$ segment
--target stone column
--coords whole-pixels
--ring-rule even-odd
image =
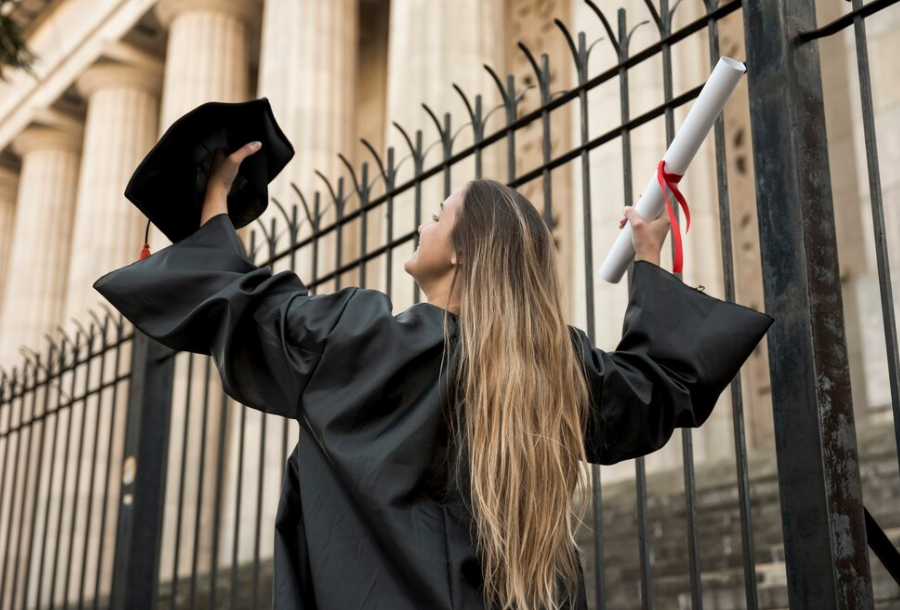
[[[295,148],[296,156],[270,187],[270,194],[284,203],[295,200],[288,183],[294,182],[307,194],[324,186],[314,173],[317,169],[333,181],[344,168],[337,157],[338,152],[351,156],[355,140],[355,124],[357,55],[357,0],[306,0],[302,2],[284,2],[280,0],[267,0],[263,14],[258,95],[269,99],[279,124]]]
[[[124,188],[137,165],[156,142],[158,130],[159,94],[162,77],[162,65],[144,68],[109,63],[94,66],[78,79],[77,87],[88,102],[83,154],[76,209],[69,269],[65,319],[75,318],[85,320],[89,309],[102,299],[91,287],[92,282],[109,270],[121,267],[137,260],[144,237],[146,217],[124,198]]]
[[[392,124],[395,120],[414,138],[416,129],[422,129],[425,147],[439,139],[435,127],[420,105],[425,102],[441,120],[445,112],[450,112],[457,127],[469,121],[464,104],[451,86],[456,83],[474,103],[474,95],[483,94],[485,113],[500,101],[498,90],[482,65],[488,64],[504,79],[506,72],[505,49],[504,4],[503,0],[456,0],[452,2],[424,2],[417,0],[395,0],[391,2],[389,33],[386,141],[397,149],[397,162],[409,154],[408,147]],[[395,249],[393,270],[394,302],[398,312],[412,303],[412,282],[403,272],[402,264],[414,250],[414,244],[411,240],[402,248]],[[395,199],[394,238],[415,230],[413,196],[409,193]],[[422,186],[422,219],[436,212],[444,196],[443,177],[440,173]],[[504,180],[507,169],[499,164],[506,141],[500,146],[495,146],[484,156],[483,175]],[[475,177],[474,161],[454,164],[451,177],[451,191]],[[503,125],[505,114],[501,111],[494,114],[486,130],[488,134]],[[425,161],[426,169],[440,163],[441,151],[438,146],[432,149]],[[471,131],[464,130],[457,140],[453,150],[460,150],[472,142]],[[398,175],[397,184],[412,178],[412,162],[406,161]]]
[[[23,344],[35,350],[44,345],[43,334],[50,331],[62,321],[72,221],[75,204],[82,137],[80,128],[73,125],[65,127],[29,127],[13,143],[13,148],[22,158],[22,165],[12,248],[0,330],[0,363],[19,363],[18,348]]]
[[[15,221],[16,198],[18,187],[18,174],[7,168],[0,168],[0,316],[2,316],[2,311],[5,289],[8,282],[9,272],[9,262],[12,250],[14,219]]]
[[[159,131],[163,132],[178,118],[200,104],[211,101],[235,102],[249,99],[249,69],[248,40],[261,11],[259,0],[161,0],[156,7],[157,15],[169,31],[163,85]],[[212,538],[226,532],[212,532],[218,447],[220,442],[228,443],[228,421],[224,437],[220,436],[223,396],[220,379],[208,357],[179,353],[175,366],[169,463],[171,467],[167,479],[164,536],[173,536],[179,510],[180,463],[187,462],[185,485],[184,515],[192,515],[182,522],[182,541],[193,540],[196,511],[200,511],[199,571],[208,570],[211,562]],[[160,571],[166,581],[171,578],[175,549],[170,545],[163,549]],[[206,445],[203,453],[199,441],[189,443],[186,456],[181,454],[181,442],[186,426],[192,439],[201,439],[203,420],[206,424]],[[151,252],[156,252],[171,242],[153,226],[150,237]],[[191,563],[181,560],[178,573],[182,577],[191,573]],[[205,480],[200,487],[201,461]],[[191,403],[189,415],[185,405],[189,395]],[[192,358],[193,366],[190,376],[188,364]],[[204,417],[204,400],[208,406]],[[247,231],[239,231],[244,239]],[[231,476],[226,467],[225,476]]]
[[[275,198],[290,212],[290,205],[297,203],[301,221],[304,217],[302,206],[290,183],[295,183],[312,205],[314,190],[327,194],[325,184],[314,174],[317,169],[334,184],[346,171],[337,154],[342,153],[352,159],[356,134],[357,24],[358,0],[267,0],[264,7],[260,45],[260,66],[257,96],[268,98],[278,122],[295,149],[295,156],[269,187],[270,204],[260,219],[268,231],[273,218],[276,224],[277,248],[280,252],[290,244],[284,217],[270,199]],[[240,562],[253,561],[256,512],[256,492],[260,481],[255,467],[244,471],[242,498],[233,498],[236,476],[226,477],[227,504],[223,504],[222,554],[230,557],[237,542]],[[254,462],[258,459],[258,445],[265,416],[266,438],[263,478],[265,488],[271,490],[281,481],[284,465],[296,441],[295,427],[287,419],[247,413],[245,461]],[[358,227],[345,227],[343,235],[343,256],[346,261],[359,255]],[[264,525],[273,523],[277,512],[278,494],[266,493],[263,498],[261,519]],[[296,271],[303,280],[311,277],[312,254],[305,250],[296,257]],[[318,246],[320,260],[333,261],[336,241],[326,236]],[[229,471],[237,469],[239,440],[232,431],[228,449]],[[264,535],[261,541],[261,554],[271,556],[273,536]],[[234,531],[237,502],[241,502],[239,537],[235,542]],[[303,223],[300,238],[310,235],[311,224]],[[257,233],[257,240],[264,239],[255,221],[250,227]],[[281,440],[286,430],[290,438],[285,451]],[[289,260],[275,266],[275,272],[288,268]],[[334,222],[335,215],[332,207],[324,222]],[[240,414],[236,411],[231,421],[240,422]],[[355,209],[355,200],[347,209]]]
[[[356,132],[357,22],[358,0],[307,0],[300,2],[267,0],[263,15],[259,80],[257,95],[269,99],[277,120],[296,151],[295,156],[269,187],[270,198],[275,198],[289,211],[291,204],[297,203],[301,220],[305,218],[302,206],[290,183],[296,184],[311,205],[316,190],[323,193],[323,208],[328,200],[326,184],[314,174],[317,169],[334,184],[346,171],[337,154],[342,153],[352,159]],[[260,219],[268,231],[275,218],[278,250],[288,247],[289,239],[283,214],[271,203]],[[344,232],[344,257],[357,256],[358,234]],[[320,256],[333,261],[335,240],[327,236],[320,244]],[[311,255],[298,257],[298,274],[305,278],[310,276]],[[332,205],[323,222],[327,224],[335,220]],[[302,226],[301,238],[309,234],[311,227],[308,222]],[[258,238],[264,238],[255,222]]]
[[[178,118],[200,104],[211,101],[232,102],[248,100],[248,47],[249,29],[261,10],[258,0],[161,0],[156,7],[157,15],[168,30],[168,39],[160,118],[160,134]],[[153,226],[151,232],[151,253],[167,245],[171,242]]]

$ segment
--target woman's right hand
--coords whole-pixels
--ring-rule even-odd
[[[214,151],[210,170],[207,181],[200,225],[204,224],[211,218],[216,215],[227,212],[227,199],[231,186],[237,175],[241,162],[248,157],[261,149],[261,142],[255,141],[246,144],[231,154],[226,156],[223,149],[219,148]]]
[[[633,206],[626,206],[623,210],[625,217],[619,221],[619,229],[623,228],[626,222],[631,223],[632,233],[632,239],[635,251],[635,260],[643,260],[660,265],[660,253],[670,228],[670,223],[668,214],[664,212],[656,219],[648,221],[641,216]]]

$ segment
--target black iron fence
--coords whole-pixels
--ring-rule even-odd
[[[569,55],[551,58],[519,45],[532,70],[526,87],[489,69],[502,103],[494,109],[456,87],[467,114],[461,122],[425,107],[435,131],[395,129],[401,145],[381,155],[365,141],[371,161],[355,167],[345,159],[346,175],[313,195],[296,190],[293,203],[272,202],[282,215],[249,235],[249,249],[261,265],[298,270],[312,291],[328,291],[350,283],[382,289],[400,302],[421,298],[411,279],[398,274],[398,263],[411,252],[420,220],[455,186],[489,167],[509,183],[529,192],[552,228],[567,214],[581,244],[570,286],[588,336],[595,340],[603,313],[594,279],[596,259],[610,244],[596,243],[596,215],[634,200],[632,136],[640,129],[664,132],[663,146],[674,138],[676,118],[699,95],[702,80],[677,92],[672,59],[681,44],[704,36],[709,70],[721,55],[719,27],[727,19],[741,19],[749,73],[749,106],[765,309],[778,319],[767,336],[788,595],[791,608],[866,608],[875,605],[866,539],[900,584],[897,551],[863,506],[842,304],[817,40],[853,26],[896,441],[900,441],[900,396],[897,339],[879,171],[865,21],[897,0],[853,1],[849,14],[819,28],[811,0],[703,1],[698,16],[674,28],[676,3],[646,1],[642,18],[655,30],[657,40],[632,53],[633,18],[623,9],[611,14],[584,0],[604,40],[596,41],[556,20]],[[23,367],[0,378],[0,608],[259,608],[269,604],[272,523],[285,461],[298,434],[289,421],[245,409],[224,395],[208,358],[169,351],[130,329],[120,317],[107,313],[73,336],[48,337],[46,355],[30,352]],[[602,470],[592,465],[590,546],[582,551],[589,573],[592,608],[607,608],[616,588],[632,590],[635,608],[715,607],[701,534],[692,430],[681,432],[681,501],[672,509],[685,517],[675,556],[686,576],[682,595],[668,595],[654,551],[661,549],[648,508],[648,475],[644,459],[634,460],[634,524],[638,569],[632,577],[610,579],[609,522],[604,524]],[[743,387],[739,375],[730,386],[734,472],[729,486],[739,523],[740,568],[730,575],[739,606],[766,607],[759,594]],[[725,122],[720,117],[713,132],[716,200],[724,298],[735,300],[736,282]],[[615,146],[621,157],[621,201],[600,198],[592,155]],[[628,75],[641,66],[658,71],[663,101],[634,114]],[[612,85],[619,89],[617,126],[596,130],[589,96]],[[541,147],[527,164],[516,136],[539,128]],[[614,54],[609,68],[592,74],[589,60],[601,51]],[[571,73],[571,88],[551,88],[560,73]],[[559,240],[575,235],[557,230]],[[567,116],[577,128],[558,122]]]

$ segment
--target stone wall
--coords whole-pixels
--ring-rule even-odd
[[[705,610],[728,610],[746,607],[744,587],[741,531],[734,461],[725,460],[698,466],[696,472],[699,542],[702,573],[703,606]],[[680,610],[691,607],[690,581],[687,544],[687,528],[682,471],[678,470],[648,475],[648,535],[651,549],[652,601],[654,610]],[[751,455],[748,461],[751,483],[751,507],[759,605],[761,610],[787,609],[788,603],[776,461],[772,452]],[[622,610],[641,609],[635,482],[622,481],[603,486],[603,521],[607,607]],[[900,480],[893,425],[878,424],[860,430],[858,436],[865,503],[876,520],[896,545],[900,546],[900,513],[896,509],[900,500]],[[900,609],[900,590],[877,559],[870,552],[876,607],[881,610]],[[594,564],[591,514],[587,513],[586,524],[578,533],[590,607],[594,608]]]

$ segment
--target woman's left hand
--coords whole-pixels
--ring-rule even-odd
[[[241,162],[261,149],[261,142],[255,141],[246,144],[231,154],[226,156],[223,149],[219,148],[214,151],[210,170],[207,181],[201,220],[201,226],[212,217],[221,213],[227,213],[227,196],[237,175]]]
[[[619,222],[619,229],[623,228],[626,222],[631,223],[632,233],[632,239],[635,251],[635,260],[643,260],[660,265],[660,253],[670,228],[670,223],[668,215],[665,211],[656,219],[648,221],[641,216],[633,206],[626,206],[623,211],[626,216]]]

